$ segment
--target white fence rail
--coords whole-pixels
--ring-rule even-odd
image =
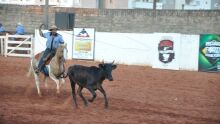
[[[33,35],[12,35],[6,34],[6,36],[2,36],[0,37],[1,45],[1,55],[4,55],[5,57],[9,56],[22,57],[31,57],[33,53]]]
[[[0,36],[0,54],[3,55],[4,55],[4,42],[6,37],[4,36]]]

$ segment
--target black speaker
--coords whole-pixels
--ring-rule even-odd
[[[56,12],[55,15],[55,24],[59,29],[64,30],[72,30],[74,26],[75,16],[75,14],[73,13],[60,12]]]

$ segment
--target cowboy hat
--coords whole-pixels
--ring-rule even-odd
[[[50,31],[55,29],[58,30],[57,26],[56,25],[52,25],[49,29]]]

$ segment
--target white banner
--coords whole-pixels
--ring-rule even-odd
[[[151,56],[152,43],[151,39],[153,38],[153,34],[144,34],[124,33],[118,33],[100,32],[96,32],[95,55],[95,60],[109,62],[115,61],[115,63],[119,63],[131,65],[133,64],[138,65],[151,65],[151,59],[147,56]]]
[[[154,45],[152,52],[153,58],[153,62],[152,66],[153,68],[170,69],[175,70],[179,70],[179,64],[180,46],[180,34],[170,33],[155,33],[154,36],[155,36],[154,39],[155,40]]]
[[[73,58],[76,59],[87,59],[94,60],[94,52],[95,36],[95,29],[93,28],[74,28],[73,46]]]
[[[199,50],[199,40],[200,36],[198,35],[191,35],[181,34],[181,43],[180,47],[181,45],[180,52],[181,50],[180,55],[180,69],[183,70],[193,70],[197,71],[198,70],[198,66]]]

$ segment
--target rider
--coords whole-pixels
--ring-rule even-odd
[[[62,35],[58,34],[57,31],[58,29],[56,25],[52,25],[49,29],[50,32],[43,33],[41,29],[44,24],[42,24],[41,26],[40,24],[39,32],[41,37],[43,37],[47,39],[46,44],[46,48],[44,52],[42,57],[40,59],[38,66],[35,71],[36,73],[40,73],[38,72],[43,71],[44,74],[48,76],[49,76],[48,71],[45,65],[45,62],[49,59],[55,56],[55,53],[57,48],[59,44],[64,44],[64,39],[63,41]]]

